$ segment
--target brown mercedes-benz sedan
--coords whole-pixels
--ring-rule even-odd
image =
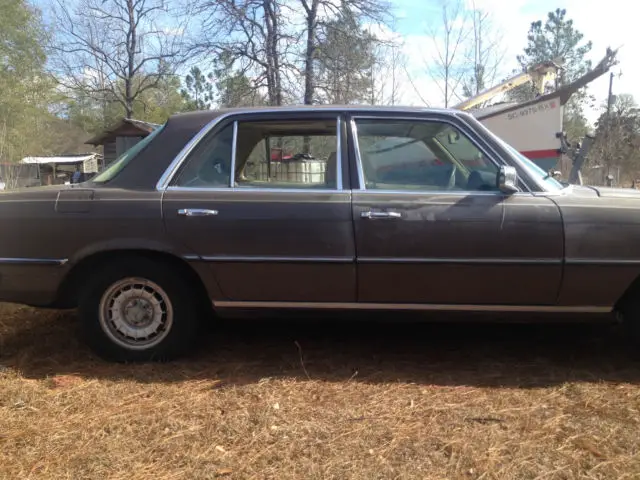
[[[574,313],[624,319],[633,338],[640,338],[640,191],[563,185],[492,134],[469,114],[452,110],[335,106],[325,107],[250,108],[175,115],[89,182],[65,186],[41,187],[0,193],[0,301],[56,308],[78,308],[88,341],[101,356],[118,361],[174,357],[190,349],[199,323],[209,313],[241,308],[274,308]]]

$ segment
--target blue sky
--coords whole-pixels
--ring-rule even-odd
[[[493,24],[502,34],[505,51],[502,73],[506,74],[517,68],[516,55],[521,53],[526,43],[526,37],[529,26],[532,21],[545,19],[548,12],[557,8],[566,8],[568,17],[573,19],[575,27],[584,33],[585,39],[594,42],[590,57],[594,63],[601,59],[608,45],[614,48],[622,45],[619,55],[620,64],[613,69],[614,73],[623,73],[614,80],[614,93],[632,93],[640,102],[640,62],[636,62],[636,52],[640,52],[640,37],[637,33],[637,19],[640,15],[640,3],[632,0],[608,0],[604,2],[589,2],[581,0],[474,0],[477,7],[490,12]],[[388,31],[382,33],[401,37],[405,45],[403,49],[411,82],[406,78],[400,81],[402,93],[401,104],[423,104],[423,99],[428,101],[433,107],[442,104],[442,94],[426,71],[428,63],[434,52],[433,42],[428,33],[429,24],[437,24],[441,18],[441,0],[390,0],[398,19],[394,27],[395,33]],[[605,101],[608,88],[608,76],[603,76],[590,85],[589,91],[596,96],[598,105]],[[594,121],[602,109],[596,108],[588,113],[588,118]],[[46,10],[49,0],[32,0]],[[415,89],[420,90],[420,96],[416,94]],[[296,0],[290,0],[291,4],[296,4]],[[473,0],[463,0],[470,4]]]
[[[574,20],[574,26],[584,34],[584,39],[594,42],[590,57],[594,64],[603,57],[607,46],[614,48],[622,46],[619,55],[620,64],[611,70],[616,74],[614,81],[614,93],[632,93],[640,102],[640,63],[636,59],[636,52],[640,51],[640,37],[637,33],[637,19],[640,15],[640,3],[627,0],[608,0],[604,2],[587,2],[583,0],[476,0],[476,5],[490,12],[495,26],[501,31],[505,48],[504,67],[505,74],[517,67],[516,56],[524,49],[528,29],[531,22],[545,19],[548,12],[560,8],[566,8],[568,17]],[[426,98],[435,98],[434,105],[438,105],[439,90],[434,89],[428,76],[420,73],[429,57],[428,51],[434,44],[427,34],[428,22],[438,22],[441,17],[441,0],[391,0],[400,18],[396,25],[396,30],[404,39],[413,83],[426,92]],[[606,75],[590,84],[589,92],[596,96],[597,107],[587,113],[589,120],[595,120],[601,111],[600,104],[606,100],[609,79]],[[418,103],[417,97],[408,91],[404,103]]]

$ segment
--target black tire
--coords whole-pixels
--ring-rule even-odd
[[[640,346],[640,298],[636,297],[637,298],[627,298],[620,307],[619,311],[622,315],[622,324],[625,341],[629,346],[637,347]]]
[[[85,341],[97,355],[106,360],[119,362],[168,361],[184,355],[195,346],[201,312],[199,307],[202,303],[180,271],[161,261],[140,257],[127,257],[102,266],[86,282],[80,293],[79,308]],[[155,310],[150,301],[142,308],[134,304],[138,312],[149,312],[143,308],[153,308],[153,318],[159,318],[150,328],[157,324],[166,326],[154,339],[158,343],[146,345],[137,344],[132,338],[127,346],[127,338],[120,332],[130,324],[120,322],[120,330],[112,319],[111,312],[118,310],[114,308],[104,315],[105,305],[116,305],[112,302],[103,302],[103,296],[109,297],[110,289],[114,289],[124,298],[126,286],[113,287],[131,278],[141,279],[150,282],[148,289],[155,291],[153,300],[164,299]],[[171,313],[171,321],[167,320],[169,313],[161,314],[163,311]],[[159,293],[152,289],[159,286]],[[128,305],[136,300],[129,299]],[[122,320],[130,317],[121,315]]]

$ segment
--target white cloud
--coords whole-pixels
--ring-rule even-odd
[[[166,35],[171,36],[180,36],[184,35],[185,31],[185,27],[183,26],[179,26],[181,27],[167,27],[163,28],[163,31]]]
[[[584,39],[594,42],[590,58],[595,65],[604,55],[607,47],[615,48],[623,44],[618,56],[620,64],[611,70],[615,73],[622,72],[622,76],[614,80],[614,93],[632,93],[640,103],[640,62],[635,61],[635,56],[640,49],[640,37],[636,33],[638,16],[640,12],[640,2],[635,3],[624,0],[608,0],[606,4],[576,0],[564,0],[558,5],[542,0],[465,0],[469,6],[475,6],[490,12],[493,25],[501,33],[505,51],[502,74],[506,75],[518,66],[516,56],[521,53],[527,41],[526,37],[531,22],[545,19],[548,12],[558,7],[567,9],[567,16],[574,20],[574,26],[584,34]],[[443,96],[441,91],[428,74],[425,60],[432,58],[434,51],[433,41],[427,33],[425,22],[414,17],[411,21],[411,33],[403,36],[405,53],[408,60],[407,70],[414,85],[420,89],[420,95],[416,94],[410,82],[405,77],[403,84],[405,104],[422,105],[421,97],[428,100],[432,106],[441,106]],[[604,75],[589,85],[589,93],[596,97],[596,108],[586,112],[590,121],[595,121],[603,109],[599,108],[606,100],[608,89],[609,75]],[[404,11],[409,9],[411,3],[421,7],[424,16],[437,23],[439,17],[427,15],[423,0],[396,0]],[[407,29],[407,18],[400,23],[400,32]],[[431,4],[430,14],[440,8]],[[421,33],[415,33],[416,25],[420,25]]]

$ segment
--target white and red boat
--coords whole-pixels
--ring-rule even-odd
[[[573,82],[554,91],[550,91],[549,85],[561,67],[553,62],[538,65],[499,84],[486,90],[471,98],[453,107],[471,113],[489,129],[546,171],[557,168],[563,151],[563,119],[564,107],[574,93],[605,73],[616,63],[615,58],[617,51],[608,49],[605,58],[595,67]],[[521,103],[513,102],[496,103],[492,105],[487,105],[491,99],[527,82],[533,82],[538,95],[535,99]]]

